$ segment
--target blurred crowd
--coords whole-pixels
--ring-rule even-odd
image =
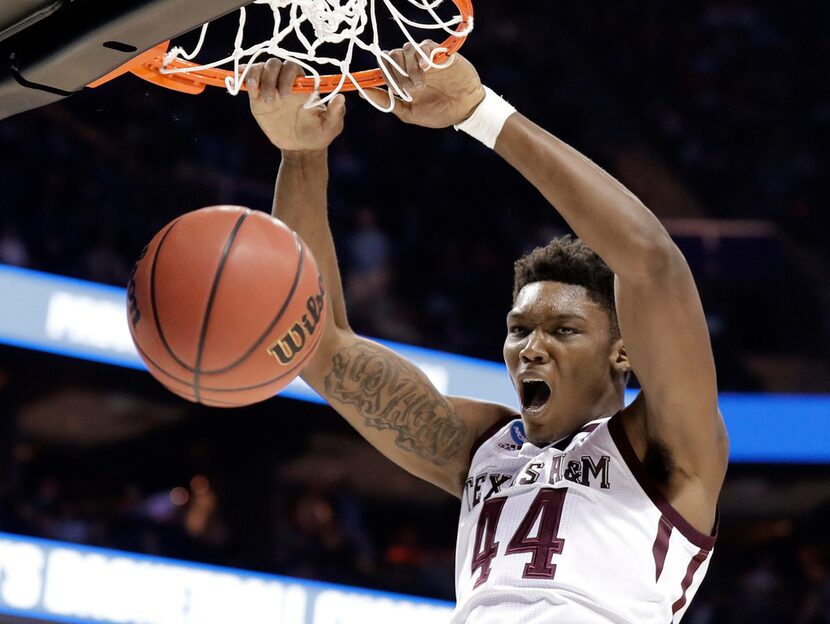
[[[280,574],[453,600],[454,532],[453,518],[421,507],[408,517],[389,512],[388,505],[374,504],[343,489],[290,491],[271,499],[271,532],[251,553],[240,547],[240,532],[251,529],[234,525],[230,510],[203,475],[195,475],[187,484],[156,492],[147,492],[134,482],[109,499],[97,497],[75,498],[63,490],[61,481],[46,476],[14,508],[0,516],[0,530],[169,557],[262,570]],[[830,520],[830,508],[826,506],[804,518],[769,521],[726,522],[708,577],[684,621],[693,624],[825,624],[830,621],[830,546],[824,529]]]
[[[522,11],[485,0],[477,3],[477,29],[465,49],[486,81],[538,121],[604,165],[642,195],[659,216],[765,220],[772,226],[762,233],[694,232],[677,235],[701,286],[724,390],[827,391],[830,387],[827,348],[830,323],[829,257],[822,236],[830,214],[823,206],[827,194],[830,100],[825,72],[830,53],[821,25],[827,21],[828,6],[814,2],[798,9],[776,3],[698,1],[672,6],[652,0],[634,5],[601,0],[589,12],[581,2],[558,2]],[[0,261],[120,285],[126,281],[133,258],[159,228],[181,212],[210,204],[235,203],[269,211],[278,156],[252,122],[243,96],[235,99],[217,90],[195,97],[172,93],[129,76],[53,105],[0,122],[0,145],[8,160],[0,172]],[[526,182],[486,150],[459,133],[410,128],[352,98],[345,132],[332,149],[331,214],[354,328],[367,334],[498,360],[511,288],[512,260],[567,228]],[[781,376],[784,369],[803,372]]]
[[[326,407],[280,398],[242,410],[218,411],[181,402],[140,373],[33,353],[17,370],[6,367],[11,353],[0,349],[0,531],[147,554],[449,600],[454,599],[454,562],[458,501],[426,487],[366,448],[371,464],[353,453],[366,444]],[[723,501],[720,534],[708,576],[684,620],[694,624],[830,624],[830,494],[825,486],[829,468],[815,465],[757,466],[743,464],[732,467]],[[125,388],[177,408],[178,417],[162,426],[92,445],[67,434],[60,443],[31,433],[29,397],[54,384],[51,376],[105,389]],[[329,474],[331,448],[340,448],[338,476]],[[772,498],[791,491],[802,495],[790,505]],[[39,362],[48,365],[49,374],[32,375]],[[356,477],[365,471],[385,477],[362,480]],[[748,494],[758,505],[747,506],[739,501]],[[325,435],[326,445],[314,442]]]
[[[830,136],[830,89],[824,69],[830,61],[830,44],[823,34],[830,12],[827,3],[805,2],[797,8],[774,2],[695,1],[676,6],[658,2],[630,3],[601,2],[591,13],[573,2],[561,5],[582,35],[592,37],[591,56],[624,99],[632,114],[659,139],[665,156],[678,167],[715,216],[771,219],[802,242],[807,241],[826,247],[821,233],[830,223],[830,217],[824,207],[828,190],[827,170],[830,166],[830,151],[825,137]]]
[[[266,488],[267,478],[261,473],[248,475],[249,484],[232,481],[226,471],[210,478],[200,473],[165,487],[141,475],[118,485],[84,482],[75,475],[29,472],[25,461],[16,467],[26,472],[20,488],[7,492],[7,484],[0,480],[0,531],[166,557],[452,600],[454,596],[454,543],[457,506],[452,499],[431,505],[397,502],[393,511],[387,501],[359,495],[346,485],[308,486],[297,484]]]

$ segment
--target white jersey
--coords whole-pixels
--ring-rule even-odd
[[[475,447],[462,501],[456,556],[456,582],[457,604],[452,624],[666,624],[679,622],[706,573],[716,538],[699,533],[673,509],[647,475],[628,440],[619,417],[590,422],[573,436],[540,448],[525,440],[521,419],[500,422],[479,440],[481,446]]]

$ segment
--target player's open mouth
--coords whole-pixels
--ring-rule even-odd
[[[551,390],[548,384],[542,380],[525,380],[521,382],[521,397],[523,410],[529,412],[539,412],[543,410],[551,395]]]

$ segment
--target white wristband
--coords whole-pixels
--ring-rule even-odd
[[[508,118],[517,110],[487,86],[483,86],[485,93],[485,97],[468,118],[453,128],[464,132],[479,140],[488,147],[492,149]]]

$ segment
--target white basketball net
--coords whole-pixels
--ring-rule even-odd
[[[386,112],[393,110],[395,97],[411,102],[411,95],[396,82],[388,67],[393,67],[406,76],[405,69],[394,62],[390,56],[381,49],[378,39],[377,5],[380,1],[409,42],[415,46],[422,59],[432,68],[446,67],[451,60],[439,65],[434,61],[436,54],[446,50],[440,47],[427,54],[421,50],[407,27],[428,30],[441,30],[453,36],[466,36],[473,29],[472,17],[461,33],[454,30],[463,19],[461,14],[445,21],[435,11],[444,0],[405,0],[409,4],[422,10],[432,19],[429,23],[420,23],[407,18],[396,8],[391,0],[256,0],[251,4],[268,4],[273,12],[274,26],[271,39],[243,48],[243,36],[246,19],[246,7],[240,8],[239,25],[232,54],[220,60],[207,64],[184,68],[166,68],[175,59],[192,60],[199,52],[204,42],[208,24],[203,25],[198,43],[192,52],[187,53],[180,47],[174,47],[167,54],[161,72],[168,74],[192,72],[233,63],[233,75],[226,79],[226,87],[231,94],[237,95],[243,85],[249,68],[263,55],[269,55],[285,61],[290,60],[300,65],[315,82],[315,88],[305,106],[310,107],[324,104],[341,91],[347,80],[353,83],[359,92],[365,91],[354,76],[351,67],[356,48],[370,52],[375,58],[387,81],[389,98],[387,107],[366,99],[380,110]],[[321,98],[319,92],[321,74],[317,67],[332,65],[341,76],[339,83],[332,92]],[[344,44],[346,48],[342,59],[317,54],[320,45],[327,44]],[[280,44],[292,33],[301,43],[303,50],[289,50]],[[308,34],[313,31],[313,40]]]

